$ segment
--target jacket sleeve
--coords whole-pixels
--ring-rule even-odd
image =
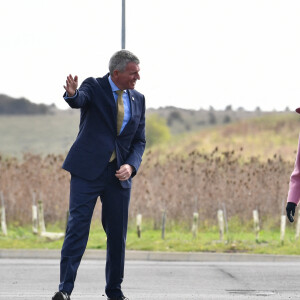
[[[299,135],[298,147],[296,159],[293,172],[292,173],[290,178],[288,195],[287,200],[287,202],[294,202],[297,206],[300,200],[300,137]]]
[[[66,92],[63,96],[65,100],[71,108],[82,108],[87,105],[91,98],[90,95],[91,87],[93,78],[87,78],[81,85],[79,89],[76,92],[75,96],[69,98]]]
[[[133,170],[132,177],[134,177],[135,176],[138,170],[142,160],[142,156],[144,152],[146,143],[145,134],[145,99],[143,96],[143,105],[141,117],[139,125],[133,139],[132,144],[130,149],[130,153],[125,163],[130,165],[134,167],[134,172]]]

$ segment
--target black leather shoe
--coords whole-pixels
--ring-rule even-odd
[[[107,300],[130,300],[126,297],[124,296],[120,296],[115,298],[109,298],[108,296]]]
[[[64,292],[58,291],[60,292],[56,292],[52,298],[52,300],[71,300],[70,296],[65,292]]]

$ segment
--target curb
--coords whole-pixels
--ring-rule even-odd
[[[126,260],[163,261],[178,261],[211,262],[300,262],[300,255],[279,255],[257,254],[233,253],[219,253],[197,252],[162,252],[140,251],[128,250],[126,253]],[[21,250],[13,249],[0,249],[0,259],[60,259],[60,250],[35,250],[31,249],[29,250],[19,249]],[[106,260],[106,250],[94,250],[88,249],[85,253],[83,259],[92,260]]]

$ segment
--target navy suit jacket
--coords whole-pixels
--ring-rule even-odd
[[[135,167],[131,177],[136,176],[135,175],[140,165],[145,147],[145,100],[144,96],[135,90],[128,90],[131,109],[131,118],[119,136],[117,133],[117,106],[108,79],[109,74],[101,78],[87,78],[81,85],[75,98],[67,98],[66,101],[71,108],[81,108],[79,131],[77,137],[68,154],[63,164],[63,168],[73,174],[88,180],[93,180],[100,176],[107,165],[114,150],[116,150],[117,166],[119,167],[124,164],[128,164]],[[123,188],[131,188],[131,178],[120,182]]]

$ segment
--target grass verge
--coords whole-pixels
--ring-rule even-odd
[[[294,255],[300,255],[300,241],[295,239],[295,229],[291,226],[287,227],[284,243],[280,242],[280,233],[279,229],[273,228],[266,230],[260,230],[259,239],[256,241],[254,232],[249,228],[231,224],[229,227],[229,233],[225,234],[223,241],[220,240],[218,228],[213,226],[208,228],[199,228],[197,235],[195,239],[187,226],[182,226],[176,225],[166,229],[165,238],[162,239],[160,230],[152,230],[153,226],[149,223],[143,227],[141,238],[138,238],[134,224],[129,226],[127,242],[127,250],[165,251],[174,252],[178,251],[183,252],[203,252],[236,253],[269,254]],[[30,226],[18,227],[20,226],[9,226],[7,236],[0,235],[0,249],[61,249],[63,240],[52,241],[33,234]],[[101,226],[100,222],[94,221],[91,228],[87,249],[106,249],[106,236]],[[62,231],[61,227],[57,225],[47,227],[47,231],[57,232]]]

